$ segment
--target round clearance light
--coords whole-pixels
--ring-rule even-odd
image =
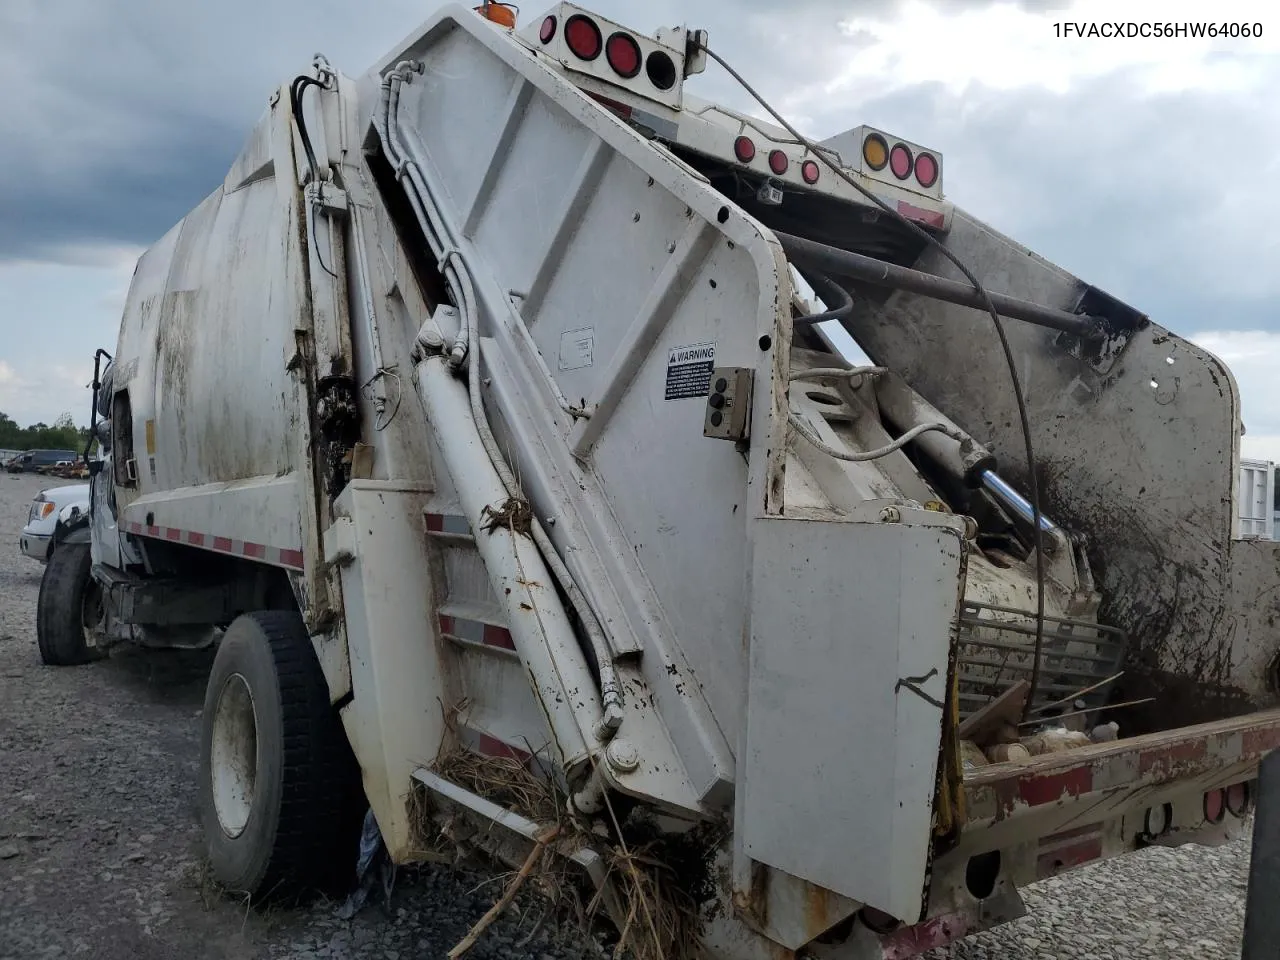
[[[756,153],[756,148],[754,142],[748,137],[744,135],[736,138],[734,145],[734,149],[735,155],[740,163],[747,164],[751,162],[755,157]]]
[[[540,29],[539,36],[540,40],[543,44],[547,44],[555,37],[557,26],[557,18],[553,15],[549,15],[543,19]]]
[[[1224,791],[1220,789],[1214,789],[1204,795],[1204,816],[1206,821],[1212,824],[1218,824],[1223,820],[1225,809]]]
[[[863,144],[863,158],[868,167],[875,171],[883,170],[888,162],[888,145],[881,135],[873,133],[866,137]]]
[[[648,55],[645,62],[646,73],[650,81],[657,89],[665,91],[670,89],[677,83],[677,73],[675,64],[671,57],[661,50],[656,50]]]
[[[642,62],[642,55],[638,44],[633,37],[625,33],[617,32],[610,36],[605,47],[606,59],[614,71],[624,79],[632,79],[639,74]]]
[[[819,164],[812,160],[807,160],[802,163],[801,170],[802,179],[808,184],[814,184],[818,181],[820,174]]]
[[[573,54],[580,59],[586,61],[594,61],[599,55],[604,44],[599,28],[593,20],[583,15],[575,15],[567,19],[564,32],[566,42]]]
[[[1238,818],[1244,818],[1248,812],[1249,804],[1249,791],[1248,786],[1244,781],[1228,786],[1225,791],[1225,806],[1232,815]]]
[[[931,154],[922,152],[915,160],[915,176],[920,185],[927,189],[932,187],[936,184],[938,177],[938,165],[936,160]]]
[[[889,159],[889,165],[894,176],[901,180],[905,180],[911,175],[913,167],[913,158],[910,150],[903,144],[899,143],[894,146],[890,152]]]
[[[786,154],[780,150],[774,150],[770,152],[768,160],[769,166],[773,173],[780,176],[786,173],[789,165],[789,160]]]

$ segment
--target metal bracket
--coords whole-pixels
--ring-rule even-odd
[[[332,183],[321,181],[308,184],[305,191],[308,203],[330,216],[345,216],[349,209],[349,199],[346,191]]]

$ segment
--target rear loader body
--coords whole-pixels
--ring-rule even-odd
[[[1260,756],[1280,743],[1274,700],[1280,579],[1273,545],[1232,536],[1241,414],[1232,374],[1212,356],[948,203],[939,152],[864,126],[811,149],[773,126],[684,92],[704,61],[705,34],[676,29],[649,39],[566,3],[517,33],[466,8],[444,8],[364,75],[349,77],[324,63],[275,93],[223,183],[140,258],[111,364],[95,382],[106,464],[93,477],[91,570],[106,608],[97,643],[227,644],[206,703],[206,821],[234,882],[251,887],[315,859],[299,846],[248,855],[260,822],[322,833],[339,820],[300,813],[263,784],[301,774],[252,759],[270,752],[276,714],[316,737],[303,789],[332,800],[324,757],[349,750],[391,859],[406,863],[443,839],[517,864],[548,838],[544,813],[462,775],[486,758],[560,797],[559,851],[623,928],[636,895],[609,858],[640,834],[686,852],[679,873],[690,926],[712,956],[906,957],[1022,914],[1022,885],[1148,844],[1218,843],[1242,829]],[[1002,315],[1026,398],[1043,517],[1037,565],[1019,410],[993,327],[958,272],[894,211],[960,258],[986,283]],[[312,676],[341,726],[329,730],[302,689]],[[889,206],[883,210],[834,173],[832,163]],[[240,649],[264,651],[241,673],[227,665]],[[1176,512],[1148,491],[1179,489]],[[854,340],[873,365],[853,368]]]

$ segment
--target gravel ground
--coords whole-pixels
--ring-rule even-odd
[[[351,921],[339,921],[330,902],[295,911],[254,912],[214,894],[203,874],[194,792],[199,712],[211,654],[119,652],[104,662],[81,668],[43,668],[35,647],[34,611],[42,567],[17,554],[16,540],[33,494],[50,483],[42,477],[0,474],[0,958],[84,957],[99,960],[346,960],[421,960],[442,958],[494,901],[494,881],[430,868],[402,872],[389,908],[371,906]],[[1237,959],[1249,852],[1247,838],[1219,848],[1155,849],[1078,871],[1026,890],[1029,917],[930,955],[930,960],[1096,960]],[[553,939],[545,932],[523,945],[533,923],[509,916],[495,925],[469,955],[476,960],[579,960],[599,952]]]

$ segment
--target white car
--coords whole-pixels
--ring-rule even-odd
[[[90,484],[69,484],[42,490],[34,499],[31,506],[27,525],[23,528],[20,539],[21,553],[42,563],[47,561],[51,553],[54,530],[60,513],[66,507],[77,507],[82,511],[89,510]]]

